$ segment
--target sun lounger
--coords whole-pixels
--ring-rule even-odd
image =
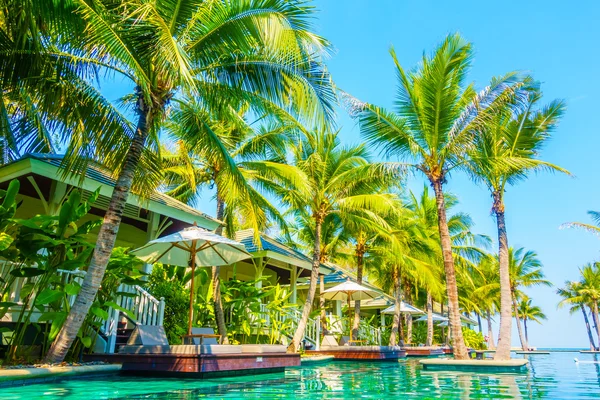
[[[167,337],[163,326],[137,325],[133,332],[128,340],[127,345],[140,345],[167,346],[169,345]]]
[[[263,354],[270,353],[286,353],[287,351],[286,346],[282,345],[255,344],[245,344],[240,346],[242,350],[242,353],[259,353]]]
[[[337,341],[333,335],[325,335],[322,341],[321,348],[322,351],[354,351],[359,352],[363,351],[384,352],[398,351],[402,348],[399,346],[388,346],[366,345],[350,345],[347,340],[348,344],[344,345],[339,345]],[[342,341],[344,338],[342,336]]]

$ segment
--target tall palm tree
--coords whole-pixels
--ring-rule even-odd
[[[117,161],[116,183],[81,290],[66,321],[47,355],[49,362],[61,361],[78,333],[97,292],[115,241],[125,204],[143,153],[153,150],[166,114],[168,104],[179,92],[191,93],[218,110],[232,100],[246,99],[260,107],[267,100],[311,121],[330,119],[332,112],[331,101],[335,98],[328,77],[319,61],[327,42],[311,32],[308,20],[312,15],[312,8],[297,1],[272,0],[266,1],[220,2],[201,0],[190,1],[162,0],[151,2],[134,0],[119,4],[109,0],[76,0],[66,3],[75,5],[76,11],[69,17],[77,22],[62,24],[66,30],[61,36],[78,38],[77,46],[84,54],[97,57],[113,70],[130,80],[136,91],[129,99],[138,118],[131,138],[112,137],[112,142],[126,142],[127,153]],[[213,141],[219,140],[208,127],[204,132]],[[82,161],[76,159],[66,167],[76,168]],[[72,153],[76,154],[78,143],[72,143]],[[108,157],[119,155],[107,152]],[[265,101],[254,101],[258,96]]]
[[[510,276],[511,300],[521,343],[523,351],[528,350],[528,345],[520,321],[520,315],[518,311],[518,300],[528,297],[523,293],[522,289],[537,286],[552,286],[552,283],[546,279],[542,270],[542,264],[534,251],[527,251],[523,248],[515,249],[511,247],[508,251],[508,255]]]
[[[580,268],[580,276],[581,274],[580,284],[578,287],[578,292],[582,298],[583,302],[590,308],[598,339],[600,346],[600,319],[598,302],[600,301],[600,262],[596,262],[592,264],[588,264]]]
[[[337,134],[319,131],[298,142],[292,149],[293,165],[282,169],[277,173],[272,173],[272,179],[281,182],[280,197],[289,208],[289,212],[299,218],[310,221],[314,228],[313,261],[309,287],[301,318],[288,350],[296,353],[303,338],[308,320],[313,304],[321,259],[320,255],[323,223],[328,216],[334,214],[340,216],[350,214],[359,214],[367,210],[374,211],[383,214],[394,209],[395,195],[379,192],[391,179],[399,179],[397,169],[386,165],[369,163],[367,150],[364,145],[349,147],[341,147]]]
[[[240,113],[228,113],[216,121],[204,115],[208,111],[196,102],[191,100],[180,104],[167,123],[170,133],[176,141],[177,145],[176,151],[163,153],[165,168],[165,184],[168,189],[167,193],[187,203],[193,202],[199,195],[203,187],[216,187],[216,218],[227,222],[227,236],[232,237],[240,224],[236,217],[243,215],[243,225],[253,229],[256,235],[266,228],[268,220],[277,221],[280,225],[286,223],[278,211],[252,184],[252,176],[257,173],[256,167],[265,167],[264,161],[283,163],[287,146],[292,138],[291,131],[294,127],[286,125],[268,125],[254,129],[251,123]],[[221,299],[220,268],[213,265],[212,270],[213,303],[218,330],[224,344],[228,344],[227,331]],[[212,131],[218,136],[219,142],[206,139],[198,122],[209,119]],[[216,231],[217,235],[223,233],[223,227],[219,226]],[[225,164],[232,164],[235,168],[228,168]]]
[[[418,69],[407,73],[398,61],[393,48],[391,51],[399,81],[394,113],[373,105],[350,99],[351,113],[358,118],[362,135],[371,143],[381,148],[388,155],[410,160],[411,166],[425,175],[435,192],[438,214],[438,225],[443,257],[450,322],[455,356],[460,360],[468,357],[462,334],[455,272],[450,235],[448,229],[443,186],[447,181],[450,171],[460,168],[464,163],[463,156],[473,143],[475,129],[486,122],[494,109],[503,107],[518,84],[512,76],[493,81],[491,85],[478,94],[472,85],[466,85],[467,72],[471,64],[472,46],[456,33],[447,37],[431,56],[424,56]]]
[[[573,314],[578,311],[582,311],[590,345],[590,350],[599,350],[595,343],[592,331],[583,297],[580,292],[581,282],[576,282],[566,281],[564,287],[557,289],[557,293],[562,299],[557,306],[560,308],[569,305],[569,313]]]
[[[529,344],[527,322],[528,320],[541,324],[541,321],[547,319],[546,315],[544,314],[539,306],[532,305],[532,300],[527,297],[521,299],[517,308],[518,314],[523,321],[525,336],[526,343]]]
[[[539,86],[529,78],[525,78],[523,88],[513,103],[497,113],[488,124],[482,126],[476,138],[475,145],[470,152],[470,171],[475,180],[483,183],[490,191],[493,200],[492,211],[496,217],[498,236],[500,268],[500,330],[495,358],[502,360],[510,358],[512,313],[511,308],[512,302],[509,284],[508,238],[505,220],[505,207],[504,198],[506,187],[526,179],[530,173],[539,170],[559,171],[568,174],[568,171],[548,162],[539,159],[540,150],[556,127],[566,107],[562,101],[556,100],[543,107],[538,107],[542,96]]]

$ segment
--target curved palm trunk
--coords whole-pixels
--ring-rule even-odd
[[[435,192],[438,216],[438,225],[440,237],[445,271],[448,306],[449,324],[454,355],[456,359],[468,359],[467,349],[464,342],[460,317],[457,285],[452,250],[452,245],[447,222],[445,202],[442,185],[442,181],[438,180],[430,180]]]
[[[407,314],[407,320],[406,339],[406,343],[411,343],[412,341],[413,323],[413,319],[412,314]]]
[[[492,325],[491,314],[489,310],[488,309],[486,317],[487,321],[487,327],[488,345],[488,349],[492,350],[496,348],[493,335],[493,329]]]
[[[364,263],[364,252],[360,246],[361,245],[357,245],[356,255],[357,263],[357,283],[362,284],[363,273]],[[360,300],[355,300],[354,314],[352,330],[352,337],[358,338],[358,332],[360,321],[360,310],[361,304]]]
[[[394,301],[394,311],[390,337],[389,341],[389,345],[393,346],[397,345],[398,341],[398,334],[400,322],[401,293],[400,284],[400,280],[398,272],[397,266],[393,266],[392,277],[393,281]]]
[[[140,112],[136,131],[124,161],[124,165],[116,181],[108,208],[105,214],[102,225],[98,234],[94,251],[80,290],[64,324],[49,350],[44,361],[50,363],[62,362],[80,330],[89,310],[95,299],[106,270],[115,243],[122,217],[135,174],[148,134],[148,127],[152,125],[147,111],[142,105]]]
[[[594,339],[589,321],[587,313],[585,310],[585,305],[581,303],[580,307],[582,311],[587,331],[590,344],[590,350],[597,350],[597,348],[595,344]]]
[[[296,353],[299,350],[302,339],[303,340],[310,312],[311,312],[316,290],[319,273],[320,261],[320,245],[321,239],[322,217],[315,217],[315,240],[313,254],[313,260],[309,286],[306,300],[303,309],[301,317],[291,343],[288,347],[288,352]]]
[[[229,344],[227,333],[227,329],[223,309],[222,302],[220,278],[220,266],[212,266],[211,270],[211,274],[213,289],[213,302],[215,317],[217,325],[218,333],[221,337],[221,344]],[[221,221],[224,216],[224,209],[225,205],[224,202],[219,194],[219,189],[217,185],[217,207],[216,218]],[[221,235],[223,231],[223,227],[221,224],[215,231],[216,234]]]
[[[515,297],[513,296],[512,295],[513,301],[513,307],[516,323],[519,336],[521,344],[522,350],[527,351],[528,349],[528,345],[524,335],[523,332],[518,311],[518,305]]]
[[[527,318],[525,316],[523,319],[523,323],[525,338],[527,346],[528,346],[529,342],[528,337]]]
[[[319,304],[320,308],[321,330],[322,335],[326,335],[329,333],[328,330],[326,313],[325,302],[324,292],[325,288],[324,283],[324,277],[325,276],[321,275],[320,280]]]
[[[433,335],[434,331],[433,322],[433,312],[432,297],[430,291],[427,291],[427,302],[426,306],[427,314],[427,336],[425,345],[428,346],[432,346],[433,342]]]
[[[493,194],[494,201],[493,210],[496,216],[497,222],[499,249],[500,300],[500,325],[498,343],[494,359],[499,360],[506,360],[510,359],[512,320],[512,314],[511,305],[512,297],[510,279],[508,252],[508,244],[507,233],[505,223],[504,207],[501,193],[495,191]]]

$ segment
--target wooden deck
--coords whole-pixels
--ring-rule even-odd
[[[306,351],[306,354],[312,356],[318,356],[322,355],[327,356],[333,356],[335,360],[352,360],[375,361],[394,361],[406,357],[406,353],[404,350],[382,351],[367,350],[363,351],[357,350],[321,350],[319,351]]]
[[[406,355],[408,357],[433,357],[442,356],[446,354],[443,348],[439,348],[417,347],[405,347]]]
[[[84,356],[84,361],[102,361],[110,363],[122,363],[122,373],[141,375],[152,375],[203,378],[219,376],[258,374],[263,373],[283,372],[286,367],[293,367],[300,366],[300,354],[274,353],[244,353],[242,354],[203,354],[199,355],[183,354],[94,354]]]

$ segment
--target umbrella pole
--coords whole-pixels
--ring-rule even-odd
[[[352,340],[352,319],[351,300],[351,291],[347,292],[347,299],[349,318],[349,337],[350,343]]]
[[[190,252],[191,256],[191,270],[190,293],[189,310],[188,327],[188,335],[192,334],[193,309],[194,299],[194,284],[195,266],[196,246],[196,242],[194,239],[192,242],[192,248]]]

